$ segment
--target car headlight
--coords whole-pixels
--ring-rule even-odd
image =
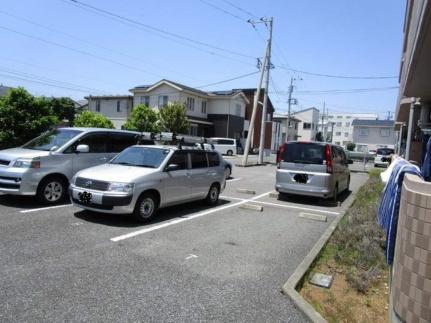
[[[121,192],[130,193],[133,191],[134,185],[133,183],[110,183],[109,188],[108,186],[108,191]]]
[[[40,160],[36,160],[23,158],[20,158],[14,161],[13,167],[20,168],[40,168]]]

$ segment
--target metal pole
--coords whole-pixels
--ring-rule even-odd
[[[265,71],[264,66],[266,66],[268,49],[267,45],[265,52],[264,61],[262,67],[262,71],[259,79],[257,88],[254,99],[253,106],[252,114],[250,122],[248,134],[245,145],[243,158],[242,165],[245,166],[247,165],[248,155],[250,147],[251,137],[253,134],[254,124],[256,116],[257,110],[258,99],[259,99],[261,89],[263,80],[264,72]]]
[[[269,22],[269,30],[270,36],[269,34],[268,44],[266,68],[264,65],[264,69],[266,69],[266,76],[265,85],[264,98],[262,110],[261,128],[260,137],[259,151],[258,164],[263,164],[263,156],[265,141],[266,131],[266,119],[268,99],[269,76],[270,72],[271,65],[271,48],[272,34],[273,18],[271,18]]]
[[[405,159],[408,160],[410,159],[411,138],[412,137],[413,127],[414,110],[415,106],[415,101],[413,98],[410,107],[409,119],[407,132],[406,149]]]
[[[291,76],[290,84],[288,92],[288,112],[287,133],[287,141],[289,141],[290,140],[289,135],[290,124],[291,114],[291,98],[293,90],[293,82],[294,78],[292,77]]]

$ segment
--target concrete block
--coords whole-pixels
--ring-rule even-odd
[[[279,197],[279,193],[277,192],[271,192],[269,195],[270,198],[278,198]]]
[[[237,189],[238,194],[239,193],[250,194],[254,195],[256,194],[255,190],[247,189]]]
[[[327,216],[318,214],[315,214],[302,212],[298,216],[304,218],[318,221],[325,222],[327,221]]]
[[[238,207],[242,209],[253,210],[261,212],[263,211],[263,206],[261,205],[254,204],[248,203],[246,203],[241,205]]]

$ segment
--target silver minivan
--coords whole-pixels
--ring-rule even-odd
[[[74,205],[86,209],[103,213],[126,214],[133,214],[136,219],[141,222],[148,222],[156,213],[157,209],[186,202],[205,199],[209,205],[217,203],[220,193],[226,186],[225,169],[222,156],[217,151],[209,151],[190,147],[182,148],[168,146],[156,145],[154,146],[133,146],[128,148],[106,164],[86,169],[77,173],[72,180],[69,190],[69,194]]]
[[[328,143],[318,142],[289,142],[281,145],[277,155],[278,168],[276,172],[276,183],[275,188],[278,192],[325,198],[332,198],[337,201],[339,193],[349,189],[350,179],[350,172],[347,164],[352,162],[348,160],[342,147]]]
[[[105,163],[126,148],[139,142],[140,133],[136,132],[96,128],[59,128],[43,134],[20,147],[0,151],[0,193],[19,195],[36,195],[40,201],[46,204],[54,204],[62,200],[67,192],[69,181],[75,173],[83,169]]]

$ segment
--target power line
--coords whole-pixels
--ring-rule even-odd
[[[338,75],[334,75],[318,73],[311,72],[295,69],[281,65],[276,65],[276,67],[287,70],[303,74],[321,77],[335,78],[346,79],[396,79],[399,77],[397,76],[354,76]]]
[[[254,75],[259,73],[259,71],[254,71],[256,72],[249,73],[232,78],[218,82],[208,84],[196,87],[194,88],[198,89],[207,87],[217,85],[239,79],[244,78],[249,76]]]
[[[212,7],[214,9],[230,16],[243,22],[246,20],[239,16],[234,14],[231,12],[215,5],[204,0],[198,0],[206,5]]]
[[[52,27],[50,27],[23,17],[18,16],[2,10],[0,10],[0,14],[2,14],[27,23],[44,29],[67,37],[90,45],[125,57],[141,62],[143,61],[142,57],[134,56],[112,48],[107,47],[103,45],[87,40],[65,32]],[[151,64],[157,67],[157,66],[165,68],[167,70],[194,80],[203,81],[190,76],[176,71],[165,67],[165,66],[159,64],[155,64],[152,60]],[[148,58],[145,59],[148,60]]]
[[[255,59],[255,57],[250,55],[227,49],[223,48],[201,41],[193,39],[189,37],[185,36],[156,27],[146,24],[124,16],[115,13],[98,7],[93,6],[77,0],[62,0],[62,1],[70,3],[78,7],[83,8],[83,7],[91,9],[94,12],[102,13],[104,16],[108,15],[129,23],[139,26],[143,27],[147,30],[150,30],[173,37],[192,43],[205,47],[228,53],[234,55],[247,58]]]
[[[367,88],[349,89],[344,89],[324,90],[312,90],[296,91],[297,94],[318,95],[319,94],[335,94],[356,93],[370,92],[377,91],[382,91],[398,89],[400,88],[397,86],[393,86],[391,87]]]
[[[248,15],[253,18],[258,19],[258,17],[252,13],[238,6],[230,1],[226,0],[221,0],[223,1],[231,6],[244,13],[247,15]]]

